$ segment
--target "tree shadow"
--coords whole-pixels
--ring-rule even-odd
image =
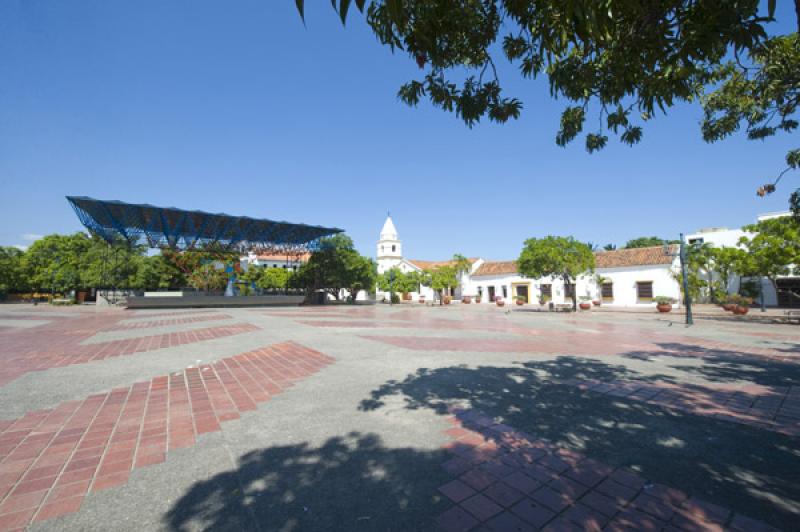
[[[435,527],[432,517],[450,506],[437,492],[437,487],[451,479],[440,466],[450,455],[442,451],[422,451],[411,448],[386,448],[376,434],[351,433],[346,436],[331,438],[317,448],[307,443],[272,447],[251,452],[240,457],[238,467],[197,483],[176,502],[163,520],[170,530],[344,530],[426,530]]]
[[[743,352],[706,348],[695,345],[673,342],[660,342],[656,344],[662,350],[654,351],[631,351],[624,353],[622,357],[641,360],[652,360],[656,358],[672,357],[679,360],[689,358],[700,360],[703,365],[675,364],[666,366],[699,376],[713,382],[750,382],[766,386],[788,386],[800,384],[800,364],[792,362],[784,362]],[[664,380],[674,380],[674,377],[669,377]]]
[[[625,466],[634,468],[651,481],[666,484],[782,528],[792,529],[800,517],[800,487],[794,469],[800,458],[800,445],[796,439],[777,433],[657,406],[646,402],[595,393],[561,381],[636,379],[653,380],[625,367],[573,357],[561,357],[555,360],[526,362],[514,367],[453,367],[419,370],[402,381],[387,382],[360,404],[363,410],[379,410],[391,396],[401,397],[409,409],[429,408],[444,415],[449,405],[459,405],[479,410],[505,424],[616,467]]]

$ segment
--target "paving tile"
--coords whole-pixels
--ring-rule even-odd
[[[460,506],[474,516],[480,521],[486,521],[491,517],[501,512],[504,509],[499,505],[487,497],[481,494],[477,494],[467,499],[460,503]]]
[[[536,528],[522,520],[513,514],[507,511],[505,511],[500,514],[492,518],[485,523],[485,527],[489,530],[496,532],[533,532]]]
[[[464,482],[476,490],[480,491],[488,487],[498,479],[495,477],[479,469],[473,469],[460,476],[460,480]]]
[[[524,497],[524,494],[502,481],[498,481],[483,491],[483,494],[487,496],[502,506],[507,508],[517,502]]]
[[[460,507],[456,506],[441,514],[436,519],[437,524],[446,532],[465,532],[473,528],[480,522]]]
[[[566,494],[554,490],[546,486],[534,492],[531,496],[532,499],[548,508],[556,513],[560,512],[574,502],[574,498]]]
[[[516,504],[511,508],[511,512],[531,525],[537,528],[540,528],[554,517],[556,514],[541,504],[529,498],[525,498]]]
[[[0,496],[20,506],[35,505],[36,519],[42,520],[73,511],[87,492],[112,488],[127,483],[132,469],[164,462],[169,449],[194,445],[198,433],[221,430],[215,408],[219,407],[227,415],[237,408],[255,408],[255,399],[266,401],[272,396],[259,386],[258,379],[287,380],[279,376],[290,372],[292,380],[304,378],[332,362],[332,358],[292,342],[288,342],[219,360],[221,374],[211,365],[186,370],[91,396],[83,401],[69,401],[50,409],[28,413],[21,418],[4,423],[6,431],[0,433],[0,441],[15,442],[14,461],[0,459]],[[14,523],[24,515],[15,511]],[[20,427],[37,428],[35,432]],[[47,498],[41,497],[52,489]]]
[[[439,487],[438,490],[453,501],[457,503],[477,493],[476,491],[460,480],[454,480]]]
[[[524,494],[528,495],[540,487],[541,483],[533,479],[520,471],[514,473],[503,479],[505,483]]]

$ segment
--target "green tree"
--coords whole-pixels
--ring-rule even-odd
[[[251,266],[248,270],[254,270],[254,276],[257,275],[256,281],[256,286],[262,289],[274,291],[284,289],[289,286],[291,273],[288,269],[280,268],[260,268]]]
[[[495,63],[500,50],[508,61],[517,65],[522,78],[548,77],[551,96],[566,101],[555,140],[562,147],[583,133],[586,150],[591,153],[605,147],[611,134],[630,146],[642,140],[644,123],[678,103],[700,101],[706,111],[701,130],[706,142],[718,141],[746,124],[748,139],[764,139],[780,131],[791,132],[797,128],[796,112],[800,97],[800,48],[797,33],[768,36],[769,24],[775,22],[777,0],[676,0],[655,2],[578,0],[475,0],[331,0],[343,23],[352,4],[365,13],[367,22],[381,44],[407,54],[425,74],[401,86],[397,95],[404,103],[415,107],[422,99],[461,118],[470,128],[484,118],[501,123],[518,118],[523,110],[522,100],[504,95]],[[800,167],[800,150],[791,150],[786,157],[789,170]],[[800,188],[792,195],[791,203],[800,217]],[[800,31],[800,2],[795,0],[796,26]],[[296,0],[300,15],[304,16],[304,0]],[[588,123],[598,126],[583,132]]]
[[[28,285],[23,264],[24,254],[22,250],[12,247],[0,247],[0,299],[10,292],[23,292],[28,289]]]
[[[719,277],[719,288],[727,293],[728,292],[731,278],[735,274],[737,266],[741,261],[745,252],[739,248],[727,247],[723,246],[718,248],[711,248],[711,262],[713,270]]]
[[[676,240],[668,240],[653,236],[647,237],[639,237],[628,241],[625,245],[623,249],[641,248],[648,247],[661,246],[665,244],[675,244],[680,243]]]
[[[594,254],[586,244],[578,241],[571,237],[548,236],[541,239],[533,238],[526,240],[523,249],[517,262],[518,269],[521,275],[532,278],[551,277],[562,279],[566,286],[573,285],[579,276],[594,272],[595,262]],[[577,310],[577,291],[573,288],[572,293],[573,310]]]
[[[458,285],[458,276],[456,266],[452,265],[443,265],[429,270],[425,270],[424,274],[421,279],[423,284],[430,287],[439,296],[440,306],[443,302],[443,292],[446,290],[451,290]]]
[[[316,290],[323,290],[339,301],[343,289],[350,290],[354,301],[356,294],[352,292],[355,288],[367,290],[375,284],[375,267],[373,262],[359,255],[354,248],[352,240],[342,233],[321,239],[319,248],[312,253],[307,263],[300,267],[297,273],[297,279],[298,285],[304,287],[309,295]]]
[[[780,291],[777,285],[777,278],[790,273],[791,266],[800,264],[800,224],[792,217],[780,217],[771,219],[763,220],[755,224],[744,226],[743,230],[754,235],[742,237],[739,242],[746,250],[745,254],[740,255],[736,268],[739,274],[746,277],[764,277],[768,279],[777,293]],[[800,294],[783,290],[798,297]]]
[[[134,288],[147,290],[170,289],[175,289],[185,287],[188,282],[185,275],[180,270],[173,262],[160,253],[156,255],[142,257],[139,263],[133,284]]]
[[[394,267],[377,276],[377,285],[380,290],[385,292],[402,293],[416,292],[420,284],[420,275],[416,272],[410,272],[404,273],[398,267]]]
[[[223,269],[219,267],[219,263],[209,262],[198,267],[188,276],[188,281],[190,285],[198,290],[201,290],[207,293],[211,291],[224,289],[227,285],[228,281],[228,276]]]

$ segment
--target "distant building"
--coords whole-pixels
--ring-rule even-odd
[[[459,285],[450,295],[459,300],[462,296],[479,296],[482,303],[492,303],[498,296],[508,300],[521,295],[531,302],[545,299],[560,305],[571,302],[571,290],[575,290],[578,298],[587,297],[593,300],[602,300],[603,305],[626,307],[653,306],[653,297],[666,296],[678,301],[682,298],[679,282],[680,264],[677,244],[666,250],[661,246],[595,252],[596,263],[595,274],[581,277],[572,285],[567,285],[559,278],[532,279],[520,275],[515,261],[489,261],[482,258],[472,258],[470,271],[462,275]],[[403,256],[402,244],[391,216],[385,221],[378,240],[376,256],[379,274],[397,266],[402,272],[429,270],[453,261],[429,261],[408,259]],[[708,228],[686,236],[687,244],[706,243],[716,247],[739,247],[739,239],[750,235],[740,229]],[[784,295],[779,298],[767,279],[755,280],[761,283],[767,305],[800,306],[800,302]],[[800,277],[786,277],[778,280],[778,284],[800,293]],[[415,299],[421,295],[430,301],[435,296],[431,288],[421,287],[410,295]],[[788,212],[761,214],[759,221],[788,215]],[[727,290],[732,293],[738,291],[741,280],[736,278],[731,280]],[[378,299],[388,298],[388,294],[377,291]]]
[[[293,271],[297,271],[300,266],[308,261],[310,254],[304,253],[297,255],[275,254],[269,254],[265,253],[259,254],[250,251],[246,257],[242,257],[240,261],[246,270],[250,265],[265,268],[281,268]]]

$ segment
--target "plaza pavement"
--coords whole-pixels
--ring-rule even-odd
[[[473,304],[439,308],[399,305],[157,311],[97,311],[92,307],[0,305],[0,530],[601,530],[794,530],[800,519],[800,327],[713,316],[686,329],[678,315],[589,312],[565,315]]]

